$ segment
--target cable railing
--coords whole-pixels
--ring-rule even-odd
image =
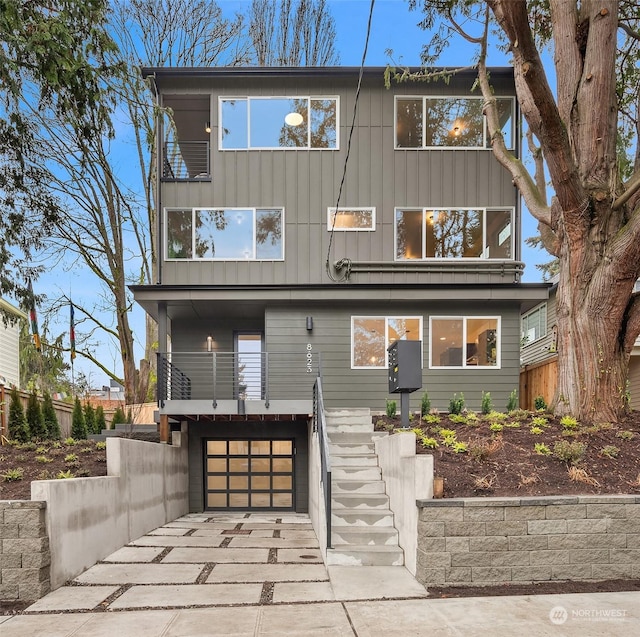
[[[332,548],[331,543],[331,462],[329,452],[329,447],[326,429],[326,425],[321,378],[319,377],[315,380],[313,392],[313,424],[314,432],[318,433],[321,464],[321,481],[323,486],[325,514],[326,518],[326,536],[327,548]]]
[[[210,179],[209,155],[209,141],[166,141],[164,145],[162,178],[168,180]]]
[[[316,377],[320,374],[320,353],[301,352],[257,352],[253,353],[231,352],[180,352],[158,353],[158,400],[211,400],[215,408],[220,400],[264,401],[268,408],[270,400],[311,400]]]

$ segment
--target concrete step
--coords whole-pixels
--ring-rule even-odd
[[[361,480],[365,481],[381,479],[381,471],[380,467],[359,467],[338,465],[332,464],[331,471],[332,479],[337,480],[345,479],[352,480]]]
[[[158,424],[140,424],[122,423],[118,423],[115,427],[116,431],[130,432],[151,433],[158,431]]]
[[[327,427],[327,433],[334,432],[366,432],[373,431],[373,425],[371,418],[370,409],[329,409],[325,410],[325,414]]]
[[[402,548],[391,546],[370,546],[360,546],[338,547],[327,550],[327,565],[360,566],[404,566],[404,556]]]
[[[376,454],[331,454],[331,459],[332,467],[338,466],[369,467],[373,467],[378,466],[378,458]]]
[[[393,527],[393,513],[388,509],[369,509],[340,508],[333,509],[331,517],[332,529],[336,526],[389,526]]]
[[[394,546],[398,546],[398,531],[393,527],[382,527],[372,526],[368,527],[360,526],[337,526],[332,529],[331,541],[334,547],[346,545],[371,546],[380,546],[385,545]]]
[[[389,509],[389,497],[385,494],[354,494],[332,493],[332,510],[345,509]]]
[[[348,432],[340,432],[336,431],[332,432],[327,431],[327,434],[330,444],[370,444],[379,438],[389,436],[388,432]]]
[[[359,443],[329,443],[329,451],[332,456],[337,455],[344,455],[342,454],[351,455],[362,454],[366,455],[375,453],[375,446],[373,442],[363,442]]]
[[[369,480],[347,479],[334,479],[332,481],[332,493],[337,495],[341,493],[348,494],[381,494],[386,492],[386,486],[384,480]]]

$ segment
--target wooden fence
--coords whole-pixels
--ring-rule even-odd
[[[519,406],[523,409],[533,410],[535,407],[534,403],[536,397],[542,396],[548,405],[553,399],[557,385],[557,356],[545,361],[525,366],[520,370],[519,395]]]

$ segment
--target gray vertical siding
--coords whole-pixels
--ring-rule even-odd
[[[212,177],[210,182],[162,183],[162,207],[198,207],[271,206],[285,208],[285,262],[166,262],[163,267],[163,284],[302,284],[328,282],[325,267],[330,236],[326,226],[327,208],[335,205],[345,159],[355,91],[355,78],[287,78],[252,80],[250,89],[241,80],[219,79],[214,87],[212,80],[196,79],[176,81],[176,93],[210,92],[212,111],[211,155]],[[406,84],[385,90],[382,77],[365,79],[360,97],[357,121],[340,206],[376,206],[377,227],[375,232],[335,232],[331,260],[347,257],[355,261],[394,261],[394,206],[517,207],[517,197],[510,175],[498,163],[490,150],[394,150],[394,95],[420,94],[469,95],[470,85]],[[340,150],[253,150],[219,151],[217,147],[219,126],[218,96],[267,95],[296,94],[338,96],[340,101]],[[359,273],[352,278],[355,283],[387,282],[488,282],[505,283],[505,277],[474,273],[436,275],[409,273]],[[506,86],[497,86],[497,94],[508,94]]]

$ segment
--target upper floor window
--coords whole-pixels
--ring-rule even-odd
[[[376,223],[375,214],[375,208],[371,207],[365,208],[360,207],[356,208],[340,208],[336,214],[336,207],[328,208],[327,230],[339,231],[374,231]]]
[[[396,149],[413,148],[490,148],[491,145],[483,112],[483,97],[396,97],[395,145]],[[514,149],[514,120],[515,104],[513,98],[497,98],[499,118],[506,146],[510,149]]]
[[[397,340],[422,340],[422,317],[391,317],[369,316],[353,316],[351,330],[352,338],[352,368],[386,368],[388,364],[388,358],[387,348]]]
[[[249,97],[247,98],[220,98],[219,148],[223,150],[242,149],[338,149],[338,98],[292,97]]]
[[[522,344],[527,345],[545,336],[547,332],[547,304],[543,303],[529,312],[523,315],[521,320],[522,332]]]
[[[283,230],[284,226],[284,209],[258,208],[228,208],[224,209],[204,208],[167,209],[165,226],[166,230],[166,260],[283,260],[284,256]]]
[[[513,209],[414,209],[408,208],[395,210],[396,260],[408,260],[434,258],[446,259],[456,258],[512,259],[512,248],[513,240],[512,235]]]
[[[430,317],[430,368],[447,367],[463,368],[470,367],[500,367],[500,321],[499,317]]]

